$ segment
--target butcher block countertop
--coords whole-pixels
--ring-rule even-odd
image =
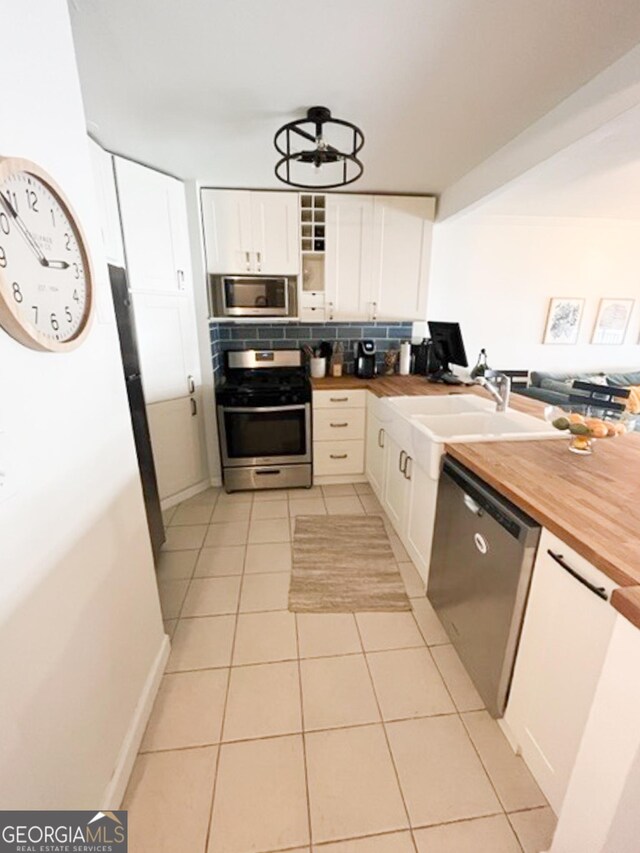
[[[640,433],[621,438],[596,441],[594,454],[580,457],[567,451],[568,440],[544,441],[490,442],[446,445],[446,451],[568,544],[623,588],[612,595],[612,605],[640,629]],[[487,392],[478,387],[433,385],[420,376],[377,377],[371,381],[350,377],[313,380],[313,390],[366,389],[381,397],[386,396],[474,393],[486,396]],[[512,408],[542,417],[544,403],[512,393],[510,404]]]

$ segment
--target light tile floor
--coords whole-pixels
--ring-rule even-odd
[[[227,495],[213,488],[166,512],[167,540],[158,568],[160,598],[173,649],[126,795],[132,853],[457,853],[539,853],[549,847],[556,819],[521,759],[513,754],[496,722],[491,719],[423,592],[422,582],[367,484]],[[291,614],[287,609],[292,533],[297,514],[376,513],[383,516],[413,608],[413,613]]]

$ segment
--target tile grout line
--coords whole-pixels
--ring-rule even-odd
[[[413,834],[411,818],[406,801],[394,755],[391,746],[381,706],[379,700],[363,641],[358,621],[354,612],[354,619],[363,654],[365,664],[379,715],[386,744],[393,768],[400,795],[407,821],[407,827],[410,833],[411,839],[415,852],[418,853],[417,845]]]
[[[213,822],[213,813],[223,746],[222,739],[224,732],[233,665],[241,600],[248,549],[248,545],[245,541],[245,550],[243,564],[243,571],[240,577],[234,628],[227,679],[220,729],[220,742],[217,746],[217,751],[213,783],[209,808],[209,816],[203,853],[208,852]],[[252,494],[250,516],[252,511],[254,498]]]
[[[304,712],[303,690],[302,683],[302,671],[300,653],[300,645],[297,614],[293,613],[294,619],[296,637],[297,665],[299,684],[299,696],[301,716],[301,731],[305,784],[307,811],[308,843],[310,851],[313,846],[313,835],[311,815],[311,802],[308,765],[307,756],[306,731]]]

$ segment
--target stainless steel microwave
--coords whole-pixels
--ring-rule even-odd
[[[215,316],[242,317],[286,317],[295,315],[295,277],[254,275],[211,275],[210,282],[211,308]]]

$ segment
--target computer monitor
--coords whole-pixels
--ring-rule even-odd
[[[459,324],[452,322],[430,322],[428,324],[432,344],[434,369],[430,371],[430,377],[435,381],[440,381],[451,384],[457,384],[461,381],[453,374],[450,367],[451,363],[464,367],[468,366],[467,358]]]

